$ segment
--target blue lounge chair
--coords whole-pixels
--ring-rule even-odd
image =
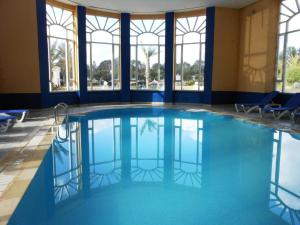
[[[275,107],[267,106],[262,110],[262,117],[263,117],[265,113],[273,113],[273,115],[275,119],[279,119],[286,115],[290,117],[290,119],[293,119],[293,113],[300,105],[300,93],[295,93],[287,102],[287,103],[282,106]]]
[[[27,115],[29,111],[30,110],[22,109],[18,109],[16,110],[0,110],[0,113],[3,113],[11,115],[16,117],[16,122],[23,122],[23,121]]]
[[[8,129],[10,127],[13,125],[16,119],[16,117],[15,116],[11,116],[3,113],[0,113],[0,133],[5,133]]]
[[[269,93],[265,96],[258,102],[257,103],[253,103],[235,104],[235,108],[236,112],[238,112],[242,111],[245,113],[249,113],[254,110],[259,110],[261,114],[261,109],[265,108],[266,106],[271,104],[274,99],[279,93],[278,91],[274,91]]]

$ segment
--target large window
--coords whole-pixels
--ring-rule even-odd
[[[164,90],[165,67],[164,63],[165,57],[165,19],[131,19],[130,30],[131,59],[131,71],[130,86],[131,90]]]
[[[300,92],[300,27],[300,0],[282,0],[280,8],[279,33],[278,42],[277,61],[276,84],[276,89],[283,92]]]
[[[86,30],[87,52],[87,65],[88,79],[87,77],[88,89],[89,91],[102,90],[111,90],[120,89],[121,85],[120,78],[120,20],[116,14],[116,18],[108,17],[104,16],[86,15]]]
[[[68,9],[64,9],[60,8],[47,4],[46,8],[47,28],[48,47],[49,67],[49,88],[50,92],[63,91],[76,91],[78,87],[78,79],[75,67],[75,54],[76,44],[75,40],[76,34],[74,27],[74,10]]]
[[[174,72],[174,90],[181,90],[204,91],[204,77],[205,55],[205,48],[206,16],[193,16],[189,17],[176,17],[175,50],[175,54],[176,60]]]

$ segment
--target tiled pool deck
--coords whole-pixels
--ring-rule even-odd
[[[29,117],[25,122],[17,124],[5,134],[0,134],[0,225],[7,224],[10,217],[23,195],[36,172],[56,133],[56,129],[51,108],[44,110],[32,110]],[[231,115],[241,119],[256,123],[262,123],[275,128],[293,132],[300,132],[300,121],[294,125],[288,120],[275,121],[270,115],[266,118],[262,119],[257,113],[246,114],[240,113],[235,113],[233,105],[221,105],[213,106],[190,104],[178,104],[174,105],[170,104],[152,103],[154,104],[144,104],[116,104],[92,105],[74,106],[70,108],[70,114],[80,114],[88,112],[107,108],[140,107],[163,106],[169,108],[177,108],[194,111],[201,110],[208,110],[222,114]]]

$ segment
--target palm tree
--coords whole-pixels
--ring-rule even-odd
[[[150,59],[151,57],[156,55],[157,53],[156,48],[154,48],[148,47],[147,50],[144,46],[142,49],[144,54],[146,58],[146,67],[145,76],[146,84],[146,88],[148,88],[149,84],[150,68]]]

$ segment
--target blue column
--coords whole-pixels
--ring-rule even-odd
[[[215,17],[215,7],[210,7],[206,9],[206,40],[205,53],[206,51],[205,58],[204,81],[204,103],[211,104],[212,100],[212,78],[213,68],[214,38]]]
[[[37,20],[38,42],[39,59],[40,81],[41,101],[41,105],[42,107],[46,107],[49,105],[47,99],[48,101],[49,87],[49,82],[48,55],[47,37],[46,20],[46,0],[36,0]]]
[[[165,22],[166,26],[165,47],[165,97],[164,101],[167,102],[172,102],[173,100],[173,56],[174,28],[174,12],[168,12],[165,17],[166,21]]]
[[[88,99],[87,92],[87,69],[86,48],[86,11],[85,7],[79,6],[78,5],[77,10],[78,38],[78,49],[79,73],[79,77],[80,89],[78,93],[79,97],[80,103],[87,103],[87,97]]]
[[[128,13],[122,13],[121,16],[121,72],[122,80],[121,78],[122,83],[121,92],[121,101],[125,102],[129,102],[130,100],[130,14]]]

